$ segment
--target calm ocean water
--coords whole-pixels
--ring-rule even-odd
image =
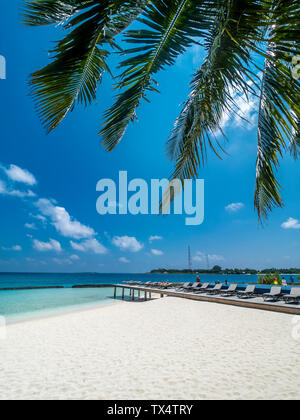
[[[72,274],[37,274],[28,273],[24,274],[14,273],[0,273],[0,288],[40,287],[55,286],[64,286],[64,289],[32,290],[18,290],[0,291],[0,316],[4,316],[13,321],[22,320],[27,317],[40,317],[67,311],[110,304],[114,304],[113,295],[113,288],[93,289],[94,288],[80,289],[72,289],[72,285],[81,285],[112,284],[125,282],[131,280],[146,281],[190,282],[195,280],[195,275],[123,274],[98,274],[94,273]],[[253,283],[257,282],[257,276],[239,275],[230,275],[226,276],[218,275],[202,275],[201,280],[213,283],[217,281],[225,282],[226,281],[238,283]],[[286,280],[290,280],[290,276],[285,276]]]
[[[164,281],[168,280],[170,282],[189,282],[195,280],[196,276],[194,275],[184,275],[180,274],[174,275],[152,274],[107,274],[89,273],[65,274],[29,273],[0,273],[0,288],[38,287],[57,286],[71,287],[75,285],[113,284],[132,280],[139,281]],[[200,278],[204,281],[209,281],[213,283],[217,281],[224,282],[227,280],[230,282],[241,283],[256,283],[259,277],[255,275],[201,275]],[[297,276],[292,276],[286,275],[285,278],[289,281],[292,279],[296,280]]]

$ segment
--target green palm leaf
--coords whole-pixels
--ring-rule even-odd
[[[67,29],[73,29],[56,47],[52,52],[54,56],[54,61],[39,71],[33,73],[31,81],[32,93],[38,108],[40,117],[47,130],[51,131],[59,125],[69,111],[72,111],[76,103],[88,105],[95,99],[98,85],[101,80],[103,71],[109,71],[106,61],[110,51],[102,47],[105,43],[114,47],[114,38],[134,20],[148,1],[118,1],[95,2],[71,1],[63,3],[59,1],[47,2],[34,2],[29,10],[33,14],[32,8],[45,6],[45,21],[52,22],[51,20],[61,18]],[[52,14],[49,11],[49,5],[61,7],[66,6],[64,13],[56,8]],[[72,9],[72,17],[65,23],[67,12]],[[31,22],[35,22],[34,15]],[[30,21],[28,15],[26,21]]]
[[[168,155],[175,161],[175,168],[172,178],[195,178],[206,160],[209,147],[219,156],[223,150],[219,140],[224,114],[234,115],[240,113],[234,97],[256,95],[260,100],[258,115],[258,152],[256,170],[255,207],[261,220],[276,206],[282,206],[279,183],[275,177],[281,158],[288,149],[296,159],[300,154],[300,84],[291,77],[291,64],[293,56],[300,55],[300,37],[299,26],[300,0],[95,0],[38,0],[25,2],[24,23],[33,26],[59,24],[67,31],[66,37],[55,46],[51,64],[34,73],[31,80],[32,92],[42,121],[49,131],[53,130],[78,103],[89,105],[96,97],[96,92],[104,71],[108,71],[107,59],[113,48],[118,48],[115,38],[137,19],[141,29],[129,30],[125,35],[125,41],[130,47],[120,53],[126,57],[120,65],[122,72],[115,87],[118,91],[115,104],[107,111],[105,125],[101,132],[105,148],[110,151],[120,142],[130,122],[136,120],[136,111],[143,99],[148,100],[148,94],[159,89],[154,77],[160,71],[175,63],[177,57],[195,43],[202,42],[208,56],[193,77],[191,93],[176,122],[167,144]],[[168,198],[175,197],[171,191]]]
[[[297,128],[295,115],[300,117],[300,110],[296,105],[295,87],[291,87],[294,83],[290,73],[290,69],[282,64],[275,65],[267,59],[261,93],[261,102],[259,114],[258,129],[258,151],[256,171],[256,179],[255,206],[258,212],[260,218],[266,217],[269,211],[275,206],[282,207],[282,200],[280,194],[280,186],[275,177],[275,173],[279,165],[279,157],[283,157],[284,152],[287,147],[287,139],[293,139],[295,131]],[[295,157],[295,150],[296,142],[292,140],[289,145],[293,147]]]
[[[132,30],[127,32],[125,40],[129,43],[135,43],[138,47],[125,50],[123,54],[132,56],[121,63],[121,68],[125,67],[120,80],[116,87],[122,91],[117,97],[116,103],[107,111],[105,125],[101,133],[104,137],[103,142],[107,150],[112,150],[121,140],[129,123],[136,118],[136,110],[143,98],[145,99],[148,92],[157,91],[157,85],[153,77],[158,72],[166,67],[175,63],[176,58],[195,42],[194,38],[202,36],[210,26],[216,2],[212,1],[197,2],[190,0],[157,0],[152,3],[139,20],[148,29]]]
[[[39,0],[35,1],[25,1],[25,6],[23,14],[23,23],[29,26],[38,26],[49,25],[57,23],[61,24],[69,19],[81,9],[88,6],[92,6],[94,2],[93,0]]]
[[[205,62],[194,76],[191,94],[175,124],[174,128],[167,145],[167,152],[171,159],[176,161],[176,166],[171,178],[193,178],[197,176],[199,168],[206,160],[207,147],[211,147],[218,156],[218,149],[223,149],[215,135],[218,130],[222,131],[221,124],[224,113],[230,113],[238,111],[233,99],[234,94],[254,95],[254,90],[249,83],[249,79],[256,83],[253,73],[249,68],[251,63],[250,48],[254,43],[253,39],[262,41],[262,34],[261,27],[263,26],[265,13],[263,8],[257,5],[256,1],[235,0],[235,1],[223,2],[223,7],[219,9],[214,22],[214,26],[206,37],[207,56]]]
[[[294,129],[293,136],[292,134],[291,140],[289,145],[289,149],[291,154],[294,158],[296,161],[300,155],[300,118],[298,118],[295,116],[294,116],[297,127],[297,129]]]
[[[295,43],[295,29],[293,24],[289,30],[286,26],[286,14],[289,10],[289,18],[295,22],[295,15],[294,2],[285,2],[279,1],[274,10],[276,21],[269,33],[269,40],[268,57],[265,62],[265,68],[262,82],[258,124],[258,149],[256,169],[256,183],[254,204],[260,219],[266,218],[273,207],[282,207],[283,203],[280,193],[281,188],[275,174],[279,166],[279,158],[283,157],[288,145],[293,156],[297,159],[299,151],[300,91],[300,84],[293,79],[290,67],[293,55],[299,53],[299,44]]]

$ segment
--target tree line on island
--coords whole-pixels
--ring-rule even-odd
[[[294,275],[300,273],[300,268],[269,268],[261,270],[251,269],[247,268],[243,269],[237,268],[227,269],[229,268],[223,269],[220,265],[216,265],[211,269],[167,269],[161,268],[152,270],[149,274],[195,274],[193,275],[202,274],[222,274],[226,275],[237,274],[239,275],[246,274],[250,275],[265,274],[279,273],[289,275]]]

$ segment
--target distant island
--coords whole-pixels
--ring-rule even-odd
[[[211,269],[179,269],[167,269],[161,268],[152,270],[149,274],[191,274],[195,275],[200,274],[209,274],[240,275],[244,274],[249,275],[267,274],[274,273],[279,273],[289,275],[293,275],[300,274],[300,268],[291,268],[287,269],[285,268],[269,268],[262,270],[251,269],[247,268],[243,269],[237,268],[228,269],[228,268],[224,269],[220,266],[216,265]]]

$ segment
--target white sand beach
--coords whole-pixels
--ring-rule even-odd
[[[248,399],[300,399],[300,341],[292,337],[293,316],[289,315],[187,300],[169,297],[146,302],[122,302],[109,306],[11,325],[7,329],[7,339],[0,341],[0,399]]]

